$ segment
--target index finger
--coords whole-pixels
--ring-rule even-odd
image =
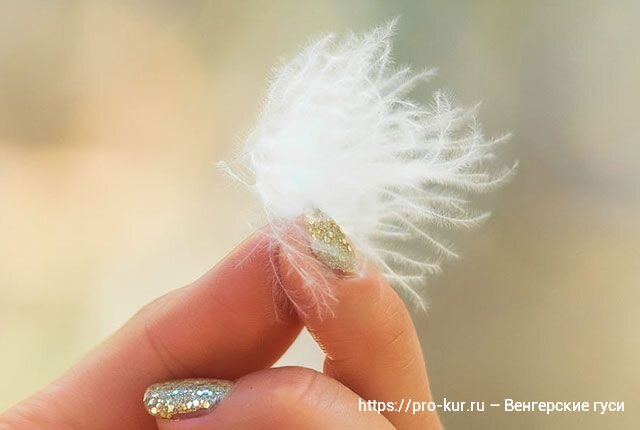
[[[232,379],[269,366],[285,351],[300,330],[300,322],[292,314],[277,308],[279,302],[273,298],[274,273],[270,266],[272,255],[259,233],[241,245],[213,269],[191,285],[169,293],[147,306],[114,335],[57,381],[0,417],[0,428],[4,424],[12,428],[62,428],[107,430],[118,429],[156,429],[154,419],[145,412],[140,400],[147,386],[158,381],[194,376]]]

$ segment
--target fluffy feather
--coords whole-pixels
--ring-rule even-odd
[[[471,227],[486,219],[488,214],[470,211],[467,199],[470,194],[493,189],[510,175],[514,168],[492,173],[493,148],[506,137],[486,140],[475,118],[475,108],[468,110],[453,106],[444,92],[436,92],[429,104],[421,104],[407,97],[415,85],[432,77],[433,71],[414,72],[408,67],[395,67],[391,57],[391,41],[395,25],[395,21],[362,35],[348,35],[341,43],[331,34],[310,45],[289,62],[276,69],[258,124],[248,138],[234,167],[223,166],[252,189],[262,204],[275,244],[290,257],[295,267],[314,291],[317,307],[329,306],[332,297],[324,275],[311,270],[296,250],[292,228],[295,219],[311,208],[318,208],[337,222],[351,239],[357,250],[378,267],[390,283],[423,308],[425,301],[419,290],[428,274],[438,273],[442,258],[456,255],[449,244],[438,236],[438,231],[448,227]]]

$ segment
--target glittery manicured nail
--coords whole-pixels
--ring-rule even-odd
[[[152,416],[164,419],[184,418],[207,413],[214,409],[227,395],[232,385],[231,381],[212,379],[185,379],[151,385],[144,394],[144,404],[147,411]]]
[[[352,244],[341,228],[336,222],[321,211],[316,208],[305,213],[305,220],[308,232],[311,238],[310,245],[312,251],[316,258],[332,269],[347,273],[351,273],[355,272],[357,259]]]

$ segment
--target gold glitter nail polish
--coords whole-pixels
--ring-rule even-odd
[[[226,397],[232,385],[231,381],[212,379],[185,379],[155,384],[148,387],[144,395],[144,404],[147,411],[152,416],[164,419],[171,419],[178,418],[182,415],[209,412],[221,401]]]
[[[310,246],[313,253],[319,260],[332,269],[347,273],[353,273],[356,268],[356,255],[354,250],[350,241],[339,225],[332,219],[318,209],[313,209],[305,213],[305,220],[308,232],[311,238],[310,242]]]

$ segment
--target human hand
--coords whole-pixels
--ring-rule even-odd
[[[332,315],[323,317],[313,312],[293,312],[274,297],[274,291],[281,287],[297,309],[314,299],[292,271],[284,270],[288,262],[279,260],[281,280],[275,281],[276,272],[269,264],[274,260],[267,247],[259,247],[260,234],[248,239],[213,269],[194,283],[163,296],[142,309],[116,333],[55,382],[0,416],[0,430],[38,430],[42,429],[89,430],[138,429],[142,430],[267,429],[441,429],[437,414],[428,412],[417,413],[360,411],[360,399],[388,402],[431,400],[423,357],[411,318],[402,301],[373,268],[368,265],[363,276],[337,278],[331,287],[338,300],[332,306]],[[146,412],[142,400],[146,388],[153,383],[197,377],[235,381],[228,385],[211,382],[222,391],[207,407],[190,414],[175,414],[172,419],[154,418]],[[298,334],[302,325],[306,326],[325,352],[324,372],[320,373],[300,367],[269,368],[286,350]]]

